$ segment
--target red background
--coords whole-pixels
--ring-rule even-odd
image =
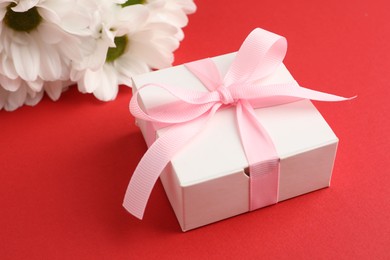
[[[138,220],[125,212],[121,205],[124,193],[133,170],[147,148],[127,108],[132,92],[123,86],[116,101],[107,103],[97,101],[93,96],[81,94],[74,88],[64,94],[58,102],[52,102],[46,97],[36,107],[24,107],[14,112],[0,111],[0,259],[149,259],[166,257],[170,259],[190,258],[267,259],[389,259],[390,232],[389,175],[389,145],[390,43],[389,5],[387,0],[313,1],[300,0],[288,1],[251,1],[199,0],[197,13],[190,16],[190,23],[185,29],[185,38],[176,54],[176,64],[235,51],[248,33],[255,27],[261,27],[287,37],[289,48],[285,64],[302,86],[346,96],[359,95],[354,101],[335,103],[315,103],[340,139],[340,144],[331,187],[260,210],[223,221],[185,233],[181,231],[160,182],[155,186],[143,221]]]

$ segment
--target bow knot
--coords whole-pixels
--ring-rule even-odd
[[[227,88],[222,85],[223,86],[218,87],[215,91],[219,94],[220,100],[224,105],[226,105],[233,104],[235,101],[229,89],[230,88]]]

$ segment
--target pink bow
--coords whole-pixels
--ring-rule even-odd
[[[285,38],[270,32],[257,28],[251,32],[242,45],[223,80],[212,59],[206,59],[186,64],[187,68],[198,78],[209,91],[199,91],[155,84],[148,84],[141,87],[133,96],[130,103],[131,113],[137,118],[153,122],[161,126],[172,126],[159,138],[152,144],[138,165],[134,173],[127,189],[123,205],[131,214],[142,219],[147,202],[154,185],[163,170],[172,158],[181,148],[198,134],[206,123],[219,109],[234,106],[236,111],[236,117],[240,138],[249,164],[250,182],[250,210],[266,206],[277,202],[279,175],[279,160],[278,155],[271,139],[265,130],[258,121],[254,109],[262,107],[273,106],[295,101],[301,99],[308,99],[324,101],[341,101],[349,99],[300,87],[296,82],[264,85],[257,82],[272,74],[281,64],[287,51],[287,42]],[[166,106],[160,110],[156,109],[146,112],[141,109],[138,103],[138,94],[145,88],[158,87],[167,91],[179,100]]]

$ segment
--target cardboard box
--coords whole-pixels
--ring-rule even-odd
[[[161,181],[183,231],[189,230],[249,211],[249,178],[245,171],[248,165],[238,134],[235,119],[234,106],[217,112],[203,130],[174,157],[161,175]],[[280,172],[278,202],[329,186],[337,147],[338,139],[319,112],[309,100],[301,100],[295,102],[255,110],[258,120],[267,131],[273,141],[280,159]],[[185,88],[207,91],[200,81],[182,65],[133,77],[133,83],[134,90],[147,83],[155,83],[178,86]],[[139,100],[142,107],[145,111],[175,101],[171,95],[158,88],[152,88],[140,92]],[[155,139],[164,134],[165,129],[155,130],[153,124],[139,119],[138,124],[149,147]],[[263,80],[268,83],[281,83],[290,82],[294,80],[286,67],[282,64],[274,73]],[[223,76],[234,58],[235,52],[212,58]]]

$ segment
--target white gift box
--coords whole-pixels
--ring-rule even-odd
[[[189,230],[240,214],[248,212],[250,207],[249,188],[249,177],[246,173],[248,163],[238,133],[235,117],[234,107],[218,111],[197,136],[175,155],[160,177],[168,197],[183,231]],[[280,172],[278,198],[278,202],[329,186],[337,147],[338,139],[319,112],[309,100],[302,100],[272,107],[254,109],[260,123],[267,131],[273,141],[280,159]],[[133,77],[133,86],[135,91],[147,83],[154,83],[177,86],[184,88],[207,91],[201,82],[189,71],[182,65],[140,75]],[[171,95],[158,88],[146,89],[139,93],[139,101],[142,108],[146,111],[158,108],[175,100]],[[149,147],[155,139],[164,134],[165,128],[156,131],[152,123],[137,119],[137,122]],[[295,80],[283,64],[274,73],[262,80],[268,84],[290,82]],[[235,53],[212,58],[223,76],[234,58]]]

